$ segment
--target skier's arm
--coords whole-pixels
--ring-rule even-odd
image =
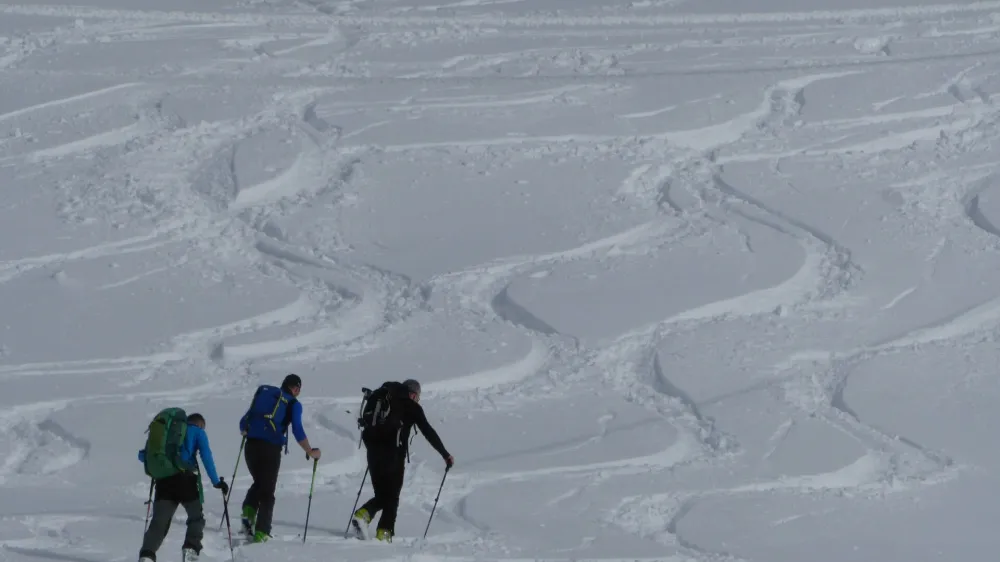
[[[413,410],[414,420],[419,429],[423,434],[425,438],[434,449],[446,460],[451,456],[446,449],[437,433],[429,423],[423,410],[419,405],[413,404],[416,406]]]
[[[210,448],[206,432],[203,430],[199,432],[197,439],[197,450],[200,455],[206,471],[213,486],[219,484],[219,478],[217,473],[213,455]]]
[[[296,400],[292,406],[292,418],[291,427],[294,438],[307,455],[312,451],[312,447],[309,442],[306,434],[302,425],[302,415],[303,409],[301,403]]]

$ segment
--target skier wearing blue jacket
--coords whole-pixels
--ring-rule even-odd
[[[187,418],[188,425],[180,458],[196,470],[186,471],[156,481],[155,496],[152,508],[152,518],[144,537],[140,553],[140,562],[155,562],[157,552],[167,534],[172,519],[178,507],[183,506],[187,514],[185,539],[182,547],[185,562],[192,562],[198,559],[201,550],[205,524],[201,479],[196,456],[200,455],[202,463],[214,488],[222,490],[223,495],[228,494],[228,485],[218,477],[205,428],[205,419],[201,414],[192,413]],[[139,462],[145,462],[145,450],[140,450],[138,456]]]
[[[289,425],[297,444],[305,451],[307,459],[319,459],[321,455],[320,449],[311,447],[302,425],[302,404],[297,400],[303,383],[297,374],[288,374],[280,386],[262,385],[258,387],[247,411],[239,423],[240,432],[245,437],[244,458],[253,482],[249,488],[242,504],[241,530],[253,543],[261,543],[270,539],[276,488],[280,466],[282,446],[287,451]]]

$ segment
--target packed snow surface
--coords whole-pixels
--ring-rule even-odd
[[[300,374],[307,434],[324,453],[316,474],[307,541],[301,542],[313,468],[294,445],[282,462],[272,543],[237,548],[237,561],[492,561],[837,562],[988,561],[999,551],[1000,355],[1000,1],[937,3],[928,0],[154,0],[0,0],[0,559],[15,562],[112,562],[136,560],[150,486],[136,457],[152,414],[169,405],[203,413],[220,474],[231,480],[240,442],[237,423],[256,385]],[[422,405],[458,464],[449,473],[422,436],[415,437],[393,544],[342,537],[366,467],[354,419],[363,387],[413,377],[424,383]],[[204,560],[230,559],[221,498],[208,487]],[[184,520],[180,510],[159,560],[179,560]],[[241,461],[229,510],[235,518],[249,479]],[[421,538],[440,488],[440,498],[426,541]]]

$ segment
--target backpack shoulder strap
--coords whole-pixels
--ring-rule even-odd
[[[274,431],[279,432],[278,428],[275,423],[275,417],[281,404],[284,403],[289,406],[290,404],[289,400],[285,398],[284,391],[279,388],[277,398],[275,401],[274,407],[270,414],[265,414],[264,417],[271,426]],[[284,418],[287,419],[290,407],[286,409]],[[278,423],[283,423],[283,420],[278,420]]]

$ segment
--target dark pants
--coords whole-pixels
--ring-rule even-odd
[[[405,451],[401,448],[386,446],[368,446],[367,451],[367,458],[374,496],[362,506],[373,518],[378,511],[383,511],[376,529],[386,529],[393,535],[405,470]]]
[[[172,519],[178,507],[182,505],[187,514],[186,533],[183,548],[191,548],[200,553],[205,524],[203,509],[199,487],[200,474],[182,473],[156,482],[151,522],[144,536],[139,556],[156,560],[156,553],[168,533]]]
[[[244,508],[249,506],[257,510],[255,530],[271,535],[271,530],[276,488],[282,453],[282,447],[265,441],[248,438],[244,449],[245,461],[253,482],[249,488],[242,504]]]

